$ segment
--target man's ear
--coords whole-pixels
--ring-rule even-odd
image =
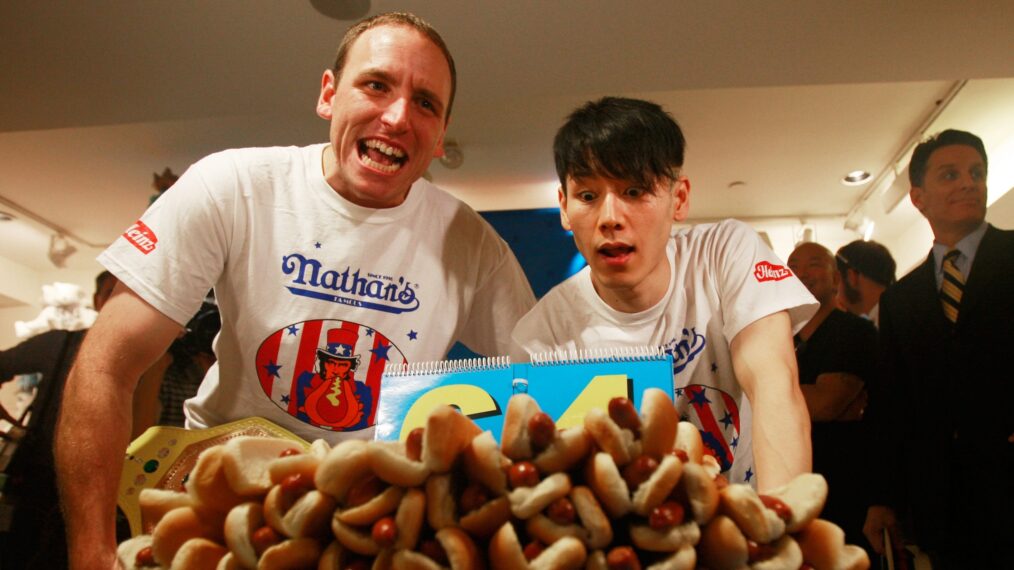
[[[331,120],[332,116],[332,104],[336,89],[336,80],[332,70],[328,69],[323,72],[321,83],[321,87],[316,109],[318,116],[326,120]]]
[[[444,142],[448,126],[449,126],[449,118],[445,123],[442,131],[436,145],[434,149],[433,158],[442,158],[445,154]]]
[[[558,187],[558,197],[561,221],[561,225],[565,230],[569,231],[573,230],[566,212],[566,194],[563,187]]]
[[[910,189],[909,196],[911,201],[915,208],[921,212],[923,211],[923,188],[918,186],[912,186]]]
[[[683,176],[679,176],[673,192],[674,198],[673,220],[676,222],[681,222],[685,220],[689,213],[689,198],[691,187],[690,183],[687,177]]]

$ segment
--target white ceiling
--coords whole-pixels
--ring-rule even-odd
[[[419,14],[440,30],[456,59],[460,84],[448,135],[464,147],[462,168],[450,170],[435,162],[430,169],[433,180],[480,210],[551,207],[556,204],[550,140],[565,115],[579,103],[607,94],[643,96],[660,102],[682,123],[689,142],[686,169],[693,183],[691,217],[699,220],[733,216],[752,220],[759,229],[775,218],[821,223],[818,238],[833,246],[856,237],[842,229],[843,218],[872,187],[843,187],[837,179],[854,168],[882,174],[942,109],[973,130],[981,124],[1012,135],[1010,121],[990,120],[997,108],[1014,106],[1014,1],[873,1],[709,1],[512,0],[508,2],[335,0],[332,7],[347,12],[405,10]],[[32,213],[68,231],[80,252],[69,259],[69,269],[94,271],[94,255],[140,215],[152,194],[152,173],[168,166],[179,173],[204,154],[229,147],[312,143],[325,139],[327,125],[313,113],[320,77],[348,23],[323,16],[306,0],[179,0],[175,1],[97,0],[66,3],[8,0],[0,3],[0,210],[20,210],[17,221],[0,223],[0,270],[7,262],[41,272],[53,269],[45,257],[50,232],[23,212]]]

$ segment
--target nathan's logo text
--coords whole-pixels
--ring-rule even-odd
[[[147,226],[139,220],[124,232],[123,237],[141,252],[146,255],[155,249],[158,239],[154,232]]]
[[[754,276],[758,282],[773,281],[778,281],[790,277],[792,274],[790,270],[784,266],[776,265],[766,261],[762,261],[755,265]]]
[[[314,298],[339,304],[367,308],[392,313],[410,312],[418,309],[420,302],[416,295],[415,286],[403,277],[393,278],[346,267],[343,271],[324,269],[320,261],[297,253],[283,256],[281,268],[284,274],[292,276],[291,284],[286,287],[292,294]]]

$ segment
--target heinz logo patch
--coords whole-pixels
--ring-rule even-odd
[[[141,221],[137,221],[124,232],[123,237],[141,252],[146,255],[154,250],[158,240],[154,232]]]
[[[755,265],[754,275],[758,282],[773,281],[779,281],[792,275],[791,271],[784,266],[776,265],[766,261],[762,261]]]

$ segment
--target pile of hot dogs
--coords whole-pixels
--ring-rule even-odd
[[[869,563],[863,549],[845,544],[840,528],[817,518],[829,490],[822,476],[807,473],[764,497],[747,485],[725,484],[716,461],[704,452],[698,429],[680,421],[669,397],[660,390],[645,391],[639,414],[626,398],[613,399],[607,411],[591,410],[581,425],[559,431],[533,400],[522,394],[511,399],[505,416],[501,445],[452,407],[439,408],[404,442],[345,441],[332,448],[318,440],[305,452],[284,439],[238,438],[203,452],[187,481],[185,493],[145,489],[140,497],[143,518],[152,532],[121,543],[118,554],[125,568],[397,569],[572,569],[797,568],[834,569],[868,568]]]

